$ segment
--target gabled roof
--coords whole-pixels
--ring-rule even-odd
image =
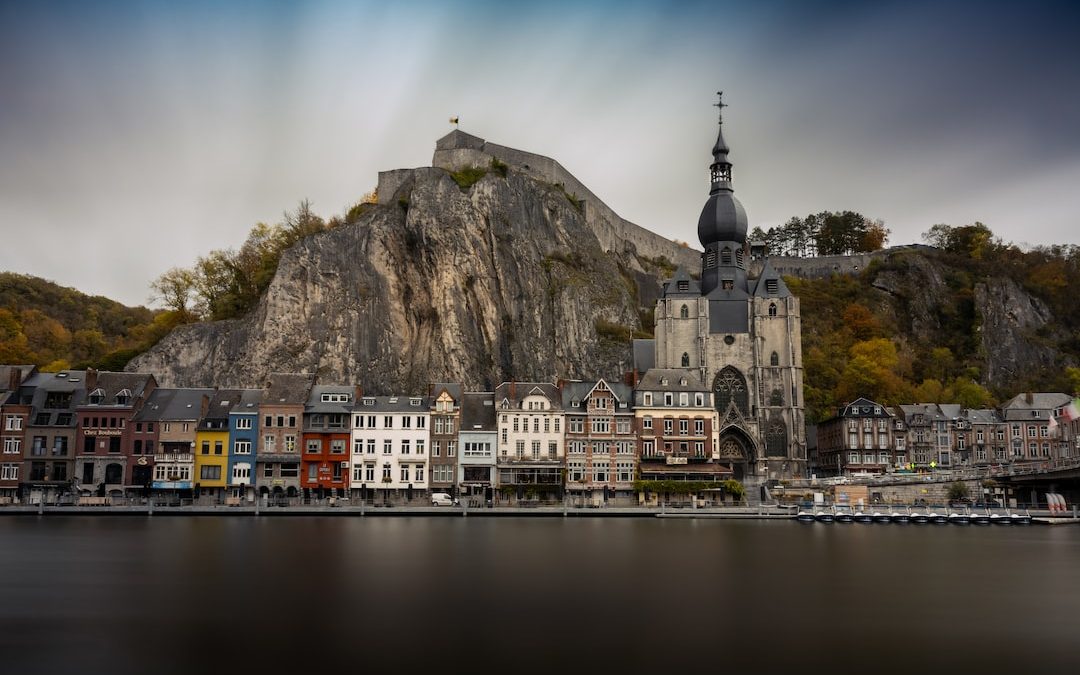
[[[463,387],[461,383],[432,383],[429,387],[429,396],[432,400],[432,404],[434,404],[434,400],[438,398],[444,390],[459,405],[462,399]]]
[[[1063,393],[1025,393],[1014,397],[1001,406],[1002,415],[1007,421],[1020,420],[1030,420],[1035,418],[1034,411],[1052,411],[1068,405],[1073,398]],[[1039,415],[1043,419],[1048,419],[1050,415]],[[1031,400],[1027,401],[1030,395]]]
[[[529,396],[543,396],[550,402],[552,410],[562,410],[562,396],[555,384],[543,382],[505,382],[497,386],[495,393],[496,407],[500,407],[505,399],[509,403],[510,409],[520,409],[525,398]]]
[[[885,418],[892,417],[892,413],[884,406],[878,403],[864,397],[860,397],[840,409],[838,417],[879,418]]]
[[[697,297],[701,295],[701,290],[699,282],[693,279],[684,267],[680,266],[672,278],[664,282],[662,295],[666,297],[678,296],[693,297]],[[686,284],[686,290],[679,290],[680,282]]]
[[[754,297],[771,298],[783,298],[790,297],[791,293],[784,282],[781,275],[772,266],[767,257],[761,273],[756,281],[753,293]],[[775,282],[776,290],[772,293],[768,292],[769,282]]]
[[[94,386],[93,390],[87,389],[87,401],[84,405],[89,404],[89,396],[100,390],[103,400],[99,405],[106,406],[126,405],[131,407],[147,388],[157,384],[153,374],[117,372],[98,372],[96,377],[90,377],[91,382]],[[120,393],[126,391],[130,401],[126,404],[117,403],[117,397]]]
[[[331,385],[324,384],[312,386],[305,407],[305,413],[349,413],[357,404],[355,387],[348,385]],[[347,401],[323,401],[322,397],[327,394],[347,394]]]

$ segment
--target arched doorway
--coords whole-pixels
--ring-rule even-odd
[[[718,451],[718,462],[730,464],[734,473],[734,478],[741,481],[746,477],[754,473],[754,468],[757,457],[756,445],[747,433],[739,427],[729,426],[720,432]]]

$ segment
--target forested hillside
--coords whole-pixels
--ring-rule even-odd
[[[999,241],[987,227],[978,223],[964,227],[935,226],[924,237],[937,251],[897,251],[878,259],[858,275],[837,275],[822,279],[786,279],[788,285],[801,300],[806,393],[809,420],[818,421],[833,414],[837,406],[863,395],[886,404],[910,402],[948,402],[973,407],[989,405],[1024,390],[1077,392],[1080,385],[1080,314],[1074,307],[1080,293],[1080,246],[1051,246],[1027,250]]]
[[[0,363],[17,364],[35,364],[49,370],[89,366],[107,370],[121,370],[130,358],[148,348],[173,328],[177,322],[172,313],[152,311],[144,307],[130,307],[100,296],[91,296],[37,277],[4,272],[0,276]]]

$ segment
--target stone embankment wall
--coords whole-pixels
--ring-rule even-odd
[[[664,237],[622,218],[558,162],[551,158],[488,142],[477,137],[460,133],[453,134],[438,145],[432,160],[433,166],[453,171],[472,166],[487,167],[493,157],[513,168],[541,181],[552,184],[561,184],[568,194],[583,201],[585,218],[604,250],[622,253],[631,248],[639,255],[654,258],[663,256],[678,266],[684,266],[692,272],[700,268],[700,251],[683,247]],[[393,172],[384,172],[379,175],[379,195],[382,200],[384,180],[388,199],[402,179]]]

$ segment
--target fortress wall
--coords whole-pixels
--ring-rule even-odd
[[[780,275],[802,278],[822,278],[837,274],[854,274],[864,269],[875,257],[885,254],[885,251],[868,254],[860,254],[845,256],[826,256],[802,258],[777,256],[768,258],[771,265]],[[756,259],[751,261],[748,272],[751,277],[759,276],[764,265],[764,259]]]

